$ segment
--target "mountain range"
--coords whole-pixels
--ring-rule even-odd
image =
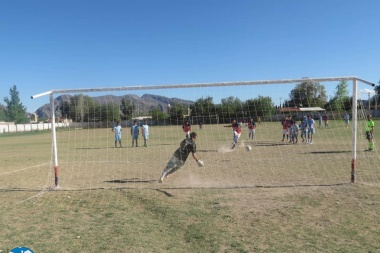
[[[191,105],[195,103],[193,101],[176,98],[169,98],[164,96],[149,94],[145,94],[140,97],[136,95],[128,94],[122,96],[106,95],[94,97],[91,97],[94,101],[102,105],[111,104],[115,105],[120,106],[123,98],[125,98],[132,102],[136,107],[137,114],[141,115],[146,114],[151,110],[158,107],[163,111],[167,111],[169,106],[173,103]],[[59,107],[64,102],[70,102],[73,95],[63,94],[54,99],[54,104],[56,117],[62,117]],[[50,102],[38,108],[35,112],[39,118],[50,118],[51,114]]]

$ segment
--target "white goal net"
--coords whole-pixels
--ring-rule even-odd
[[[329,79],[309,79],[282,81],[274,81],[210,84],[146,87],[131,88],[110,89],[64,90],[55,98],[54,105],[56,120],[69,122],[67,127],[57,128],[56,140],[57,160],[55,176],[61,189],[108,189],[128,187],[157,187],[156,182],[173,153],[185,137],[183,123],[189,121],[193,131],[197,132],[197,154],[206,163],[202,169],[198,168],[190,155],[184,167],[164,182],[164,186],[179,188],[183,187],[222,188],[314,186],[330,186],[350,183],[352,170],[355,169],[355,182],[369,184],[379,184],[375,161],[378,157],[377,148],[372,152],[366,152],[369,145],[365,135],[366,115],[373,113],[359,102],[356,116],[354,108],[352,81],[347,78],[331,78]],[[236,148],[231,149],[233,140],[233,127],[227,127],[234,119],[241,126],[241,135],[236,144]],[[115,148],[113,128],[117,119],[120,123],[122,148]],[[302,122],[309,117],[315,122],[314,134],[309,132],[303,137]],[[327,100],[328,96],[333,97],[328,91],[336,92],[338,85],[345,85],[346,93],[343,97]],[[137,142],[133,148],[131,130],[135,120],[140,133]],[[283,121],[287,118],[299,128],[293,139],[291,132],[291,124],[283,128]],[[149,138],[145,148],[142,133],[143,124],[149,125]],[[248,124],[252,120],[256,127],[253,131],[248,128]],[[168,90],[179,95],[167,97]],[[247,152],[245,146],[251,146],[251,151]],[[209,94],[206,96],[196,96],[199,94]],[[266,87],[260,90],[259,85]],[[357,124],[357,129],[351,124]]]
[[[367,115],[372,115],[375,110],[363,104],[360,94],[360,89],[368,86],[367,82],[353,78],[329,78],[325,79],[301,79],[209,84],[128,87],[96,89],[62,90],[44,93],[33,98],[49,94],[51,100],[47,117],[54,118],[53,137],[51,163],[38,167],[38,173],[32,173],[36,180],[27,183],[35,188],[69,190],[166,188],[181,189],[230,189],[286,187],[332,187],[340,185],[361,184],[378,186],[380,181],[378,166],[379,153],[376,144],[372,151],[368,152],[369,142],[366,138]],[[199,168],[190,154],[184,166],[158,185],[158,181],[164,168],[186,135],[183,125],[187,121],[196,134],[197,158],[204,161],[204,167]],[[302,124],[308,117],[314,120],[314,134],[308,133],[304,136]],[[234,146],[233,118],[241,129],[240,137]],[[115,141],[115,126],[118,121],[121,128],[121,140]],[[132,127],[135,121],[138,131],[137,143],[133,143]],[[292,124],[284,126],[284,120],[289,118],[299,130],[292,135]],[[149,137],[145,142],[142,133],[144,124],[149,126]],[[341,87],[342,95],[334,98],[337,87]],[[5,182],[11,174],[4,173],[0,175]],[[249,129],[253,122],[256,128]],[[43,138],[50,138],[48,132]]]

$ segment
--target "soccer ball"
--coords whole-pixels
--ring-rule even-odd
[[[252,147],[251,149],[251,146],[247,145],[249,146],[246,146],[246,151],[251,151]]]

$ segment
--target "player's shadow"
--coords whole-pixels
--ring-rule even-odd
[[[82,147],[80,148],[74,148],[77,150],[95,150],[106,149],[111,148],[109,147]],[[110,147],[112,148],[114,148],[114,147]]]
[[[162,193],[168,197],[173,197],[174,195],[164,190],[160,189],[154,189],[157,191]]]
[[[157,182],[157,180],[144,180],[137,178],[132,178],[130,179],[118,179],[105,181],[103,182],[110,183],[117,183],[119,184],[124,183],[122,184],[127,183],[148,183]]]
[[[348,153],[346,154],[351,153],[351,151],[313,151],[308,153],[315,154],[337,154],[346,153]]]
[[[297,188],[318,187],[338,187],[340,186],[352,184],[353,183],[348,182],[346,183],[342,183],[322,184],[308,184],[288,185],[261,185],[241,186],[237,186],[239,185],[233,186],[213,186],[195,187],[189,186],[179,187],[161,188],[161,193],[164,189],[173,190],[181,190],[186,189],[184,190],[191,189],[215,189],[224,190],[245,189],[253,189],[262,188],[266,189],[277,188]]]
[[[41,192],[41,189],[37,189],[21,188],[12,188],[6,189],[2,188],[1,190],[0,188],[0,192]]]
[[[281,142],[282,143],[274,142],[255,142],[251,145],[256,146],[278,146],[287,145],[287,143]],[[244,143],[246,144],[250,143],[248,142]]]

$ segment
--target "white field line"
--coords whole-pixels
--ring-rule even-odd
[[[41,166],[45,166],[46,165],[51,164],[50,161],[49,163],[45,163],[29,167],[27,167],[11,171],[5,172],[0,174],[0,176],[9,174],[18,173],[18,172],[27,170],[36,168]]]

